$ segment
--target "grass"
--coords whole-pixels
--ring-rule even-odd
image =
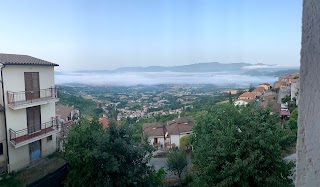
[[[4,174],[6,175],[2,176],[2,180],[0,180],[0,187],[22,187],[23,185],[24,184],[20,181],[16,179],[16,177],[18,173],[15,173],[13,172],[9,174]]]

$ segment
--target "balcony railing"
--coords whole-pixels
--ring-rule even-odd
[[[29,131],[34,131],[35,127],[31,127],[24,129],[16,131],[10,128],[9,130],[10,134],[10,140],[13,145],[16,145],[26,143],[31,143],[33,139],[35,141],[36,141],[47,136],[49,136],[58,131],[58,126],[56,123],[56,122],[55,118],[52,118],[52,120],[48,122],[41,124],[41,129],[35,132],[31,132]]]
[[[29,91],[25,91],[15,92],[7,91],[8,106],[12,108],[13,109],[17,109],[26,106],[24,107],[28,107],[31,105],[35,105],[38,103],[46,102],[55,101],[58,99],[58,89],[53,87],[51,88],[44,89]]]

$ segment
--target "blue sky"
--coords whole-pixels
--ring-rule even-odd
[[[122,0],[88,1],[38,1],[34,0],[22,1],[0,1],[0,29],[0,53],[26,54],[60,64],[59,71],[93,69],[113,69],[124,66],[179,65],[206,62],[234,63],[239,62],[287,65],[299,65],[300,54],[302,0],[161,0]]]

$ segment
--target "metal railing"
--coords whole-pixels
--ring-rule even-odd
[[[52,120],[48,122],[40,124],[40,128],[42,128],[36,131],[34,130],[37,129],[35,126],[26,128],[21,130],[16,131],[10,128],[9,130],[10,134],[10,141],[15,144],[15,145],[24,141],[26,141],[42,135],[47,134],[56,130],[58,130],[58,126],[56,123],[56,122],[55,118],[52,118]]]
[[[14,107],[23,105],[27,104],[32,103],[43,101],[47,101],[58,98],[58,89],[53,87],[50,88],[37,90],[27,91],[14,92],[8,91],[7,92],[8,105]]]

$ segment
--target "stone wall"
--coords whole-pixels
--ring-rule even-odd
[[[298,156],[297,163],[297,171],[296,186],[306,187],[320,186],[320,0],[304,0],[303,3],[302,32],[302,38],[300,80],[300,90],[299,113],[299,123],[297,151]]]

